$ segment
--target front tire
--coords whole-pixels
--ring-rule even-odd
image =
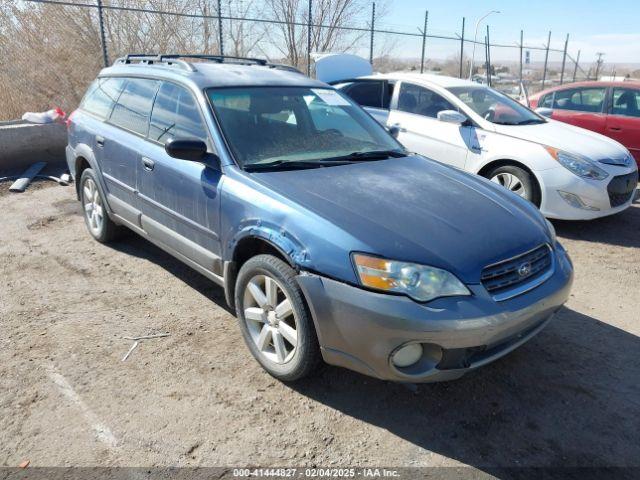
[[[121,228],[112,221],[109,217],[106,209],[106,205],[94,171],[90,168],[86,168],[82,173],[80,181],[80,197],[83,210],[83,216],[89,233],[98,241],[102,243],[107,243],[117,238],[121,232]]]
[[[235,289],[235,297],[236,313],[245,342],[254,357],[269,374],[282,381],[295,381],[307,376],[317,368],[320,358],[319,347],[314,325],[300,288],[295,278],[296,272],[288,265],[278,258],[271,255],[259,255],[247,261],[239,271]]]
[[[529,172],[519,167],[512,165],[503,165],[492,169],[486,174],[486,178],[508,189],[512,192],[528,200],[539,208],[541,202],[539,188],[535,177]]]

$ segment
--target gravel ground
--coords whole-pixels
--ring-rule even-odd
[[[455,382],[420,386],[417,394],[401,385],[374,380],[339,368],[327,367],[319,376],[295,385],[281,384],[262,371],[245,348],[234,318],[225,305],[222,290],[136,235],[107,247],[92,240],[86,232],[72,188],[53,186],[0,197],[0,465],[15,466],[27,458],[33,466],[368,466],[473,466],[479,473],[499,474],[500,467],[545,466],[640,466],[640,288],[640,202],[616,217],[585,223],[556,222],[557,231],[575,262],[576,280],[569,303],[540,335],[508,356]],[[171,336],[142,342],[126,362],[120,361],[132,343],[122,337],[166,332]]]

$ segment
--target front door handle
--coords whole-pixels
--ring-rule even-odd
[[[95,138],[97,146],[102,147],[104,146],[105,138],[101,136],[96,136],[96,138]]]
[[[610,127],[610,130],[613,131],[620,131],[623,129],[620,127]]]
[[[152,160],[146,157],[142,157],[142,159],[141,159],[144,169],[148,171],[152,171],[153,170],[155,166],[155,162]]]

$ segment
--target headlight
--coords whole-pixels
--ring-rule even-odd
[[[426,302],[442,296],[471,295],[470,291],[453,275],[445,270],[418,264],[395,261],[359,254],[353,254],[353,259],[360,282],[364,286],[381,291],[405,294],[419,302]]]
[[[602,169],[589,159],[562,151],[545,145],[545,148],[550,155],[564,167],[579,177],[598,180],[605,180],[609,175],[606,171]]]
[[[557,241],[557,236],[555,228],[551,222],[547,219],[545,219],[547,226],[551,239],[551,244],[553,247],[556,243]]]

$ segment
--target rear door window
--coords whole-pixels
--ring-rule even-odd
[[[385,82],[379,81],[358,81],[360,82],[355,82],[350,86],[345,89],[345,93],[357,103],[362,106],[378,108],[383,108],[383,98]]]
[[[640,90],[620,88],[614,88],[613,93],[613,103],[611,113],[615,115],[620,115],[632,117],[640,117]]]
[[[604,102],[606,89],[604,88],[578,88],[556,91],[553,104],[554,109],[568,110],[595,113],[601,113]]]
[[[122,78],[97,78],[89,88],[84,98],[81,103],[80,108],[95,115],[103,120],[107,119],[110,115],[113,108],[122,90],[125,80]]]
[[[183,87],[169,82],[164,82],[159,90],[154,104],[150,122],[149,139],[164,145],[171,138],[194,139],[202,140],[209,145],[207,130],[204,123],[198,107],[192,93]]]
[[[114,108],[109,121],[113,124],[135,133],[146,136],[148,128],[149,119],[155,95],[159,85],[159,81],[144,79],[129,79],[126,84]]]

